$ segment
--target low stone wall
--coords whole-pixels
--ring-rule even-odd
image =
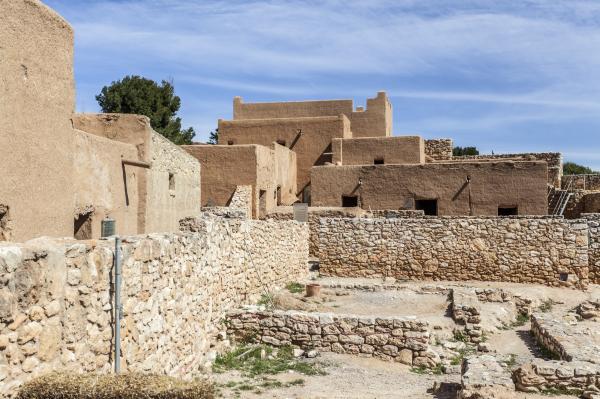
[[[509,398],[513,397],[515,386],[512,379],[510,371],[505,367],[492,355],[482,355],[478,356],[472,356],[464,360],[462,367],[461,389],[457,395],[458,399],[477,399],[500,398]]]
[[[435,160],[448,160],[453,158],[453,143],[452,139],[430,139],[425,141],[425,155],[429,156]]]
[[[291,221],[285,222],[206,218],[195,223],[197,233],[179,233],[124,237],[122,247],[123,280],[122,291],[124,318],[122,322],[122,366],[124,371],[149,372],[191,378],[209,359],[213,337],[223,328],[221,322],[226,312],[258,297],[265,287],[283,286],[288,282],[307,278],[308,232],[307,226]],[[11,396],[20,384],[39,374],[55,370],[109,372],[113,363],[113,322],[114,318],[112,280],[114,240],[95,240],[85,241],[40,239],[23,244],[0,244],[0,397]]]
[[[244,210],[247,218],[252,218],[252,186],[248,185],[243,186],[237,186],[231,199],[228,205],[230,209],[231,208]]]
[[[536,359],[531,363],[526,364],[518,368],[513,374],[517,390],[528,392],[535,392],[551,390],[569,391],[574,394],[577,392],[588,398],[592,397],[585,394],[596,393],[600,392],[600,365],[595,364],[583,361],[575,361],[571,362],[547,360]]]
[[[326,276],[349,277],[393,277],[397,279],[421,280],[496,281],[545,284],[551,286],[585,287],[588,282],[588,225],[583,221],[540,217],[490,218],[462,217],[425,217],[420,219],[409,218],[387,219],[360,219],[320,218],[318,229],[318,253],[321,274]]]
[[[440,362],[440,357],[430,348],[430,335],[428,323],[412,317],[375,317],[321,313],[310,313],[295,311],[279,311],[241,311],[230,313],[227,318],[228,332],[236,337],[277,346],[292,345],[305,349],[316,349],[321,351],[354,354],[399,362],[417,367],[433,367]]]

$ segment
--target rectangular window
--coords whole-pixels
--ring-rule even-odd
[[[234,140],[228,140],[227,144],[230,145],[234,145]]]
[[[88,212],[90,213],[81,214],[76,217],[74,221],[74,238],[78,240],[87,240],[92,239],[92,212]]]
[[[376,158],[374,159],[374,163],[375,165],[379,165],[384,164],[384,159],[383,157],[381,158]]]
[[[358,207],[358,196],[350,196],[342,195],[342,207]]]
[[[175,177],[174,173],[169,173],[169,190],[175,190]]]
[[[498,216],[513,216],[518,215],[518,207],[498,207]]]
[[[437,199],[424,199],[420,200],[415,200],[415,209],[418,210],[423,210],[425,215],[436,216],[438,215],[438,208]]]

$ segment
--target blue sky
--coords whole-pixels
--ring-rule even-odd
[[[304,1],[75,0],[43,0],[74,25],[76,41],[75,65],[78,112],[94,112],[99,109],[94,97],[102,87],[131,73],[158,80],[172,80],[182,101],[183,126],[193,126],[197,132],[196,140],[205,140],[220,118],[231,119],[233,96],[240,95],[248,102],[317,99],[353,98],[358,106],[381,89],[388,92],[394,107],[394,135],[419,134],[426,138],[453,137],[456,145],[475,145],[483,152],[561,151],[568,159],[600,169],[600,0],[358,0]]]

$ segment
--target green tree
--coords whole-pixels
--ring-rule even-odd
[[[208,144],[218,144],[219,129],[217,127],[215,130],[210,132],[209,135]]]
[[[475,155],[479,155],[479,152],[476,147],[460,147],[458,146],[453,148],[453,156],[458,156]]]
[[[181,104],[180,98],[175,96],[173,84],[163,80],[160,85],[155,81],[138,76],[126,76],[122,80],[113,82],[108,86],[103,87],[100,94],[95,97],[104,113],[123,113],[144,115],[149,118],[152,128],[176,144],[191,144],[195,133],[193,128],[181,129],[181,118],[176,116]]]
[[[593,174],[595,173],[591,168],[571,162],[565,162],[563,165],[563,174],[567,175],[586,174]]]

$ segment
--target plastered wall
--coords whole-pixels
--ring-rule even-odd
[[[234,144],[259,144],[265,146],[270,146],[272,142],[280,142],[296,153],[297,171],[297,196],[301,198],[301,192],[310,184],[310,168],[314,165],[321,165],[332,160],[331,153],[331,139],[338,137],[351,137],[349,118],[343,116],[320,117],[285,119],[276,119],[219,121],[219,144],[226,145],[230,142]]]
[[[499,207],[518,207],[519,215],[545,215],[547,211],[547,167],[545,162],[533,161],[529,162],[499,162],[450,164],[432,163],[421,165],[324,166],[314,167],[311,174],[312,184],[312,206],[342,206],[342,195],[357,196],[361,207],[365,209],[413,209],[415,200],[424,199],[437,199],[437,207],[438,215],[497,215]],[[467,184],[467,176],[471,180]]]
[[[2,223],[6,222],[2,237],[15,241],[23,240],[43,235],[70,236],[73,228],[74,191],[72,165],[74,146],[74,135],[70,120],[75,108],[75,94],[73,74],[73,30],[61,17],[37,0],[0,0],[0,117],[2,124],[0,131],[0,147],[3,151],[0,157],[0,170],[4,171],[0,184],[0,205],[8,208],[8,215]]]
[[[396,137],[380,137],[341,139],[333,139],[332,145],[333,151],[333,163],[344,165],[368,165],[373,164],[377,160],[384,162],[386,164],[421,164],[425,162],[424,142],[422,138],[417,136],[400,136]]]
[[[122,248],[123,273],[122,368],[124,372],[131,371],[162,374],[190,378],[202,373],[202,368],[208,362],[216,334],[226,327],[221,322],[226,312],[246,303],[254,303],[264,291],[306,278],[308,255],[308,226],[291,221],[283,222],[206,218],[186,224],[193,232],[124,237]],[[113,365],[113,295],[111,289],[114,243],[110,241],[47,240],[24,244],[0,244],[0,281],[15,282],[0,288],[0,396],[9,397],[15,394],[19,385],[35,376],[52,371],[91,372],[111,373]]]
[[[108,216],[117,220],[117,233],[122,234],[138,234],[138,205],[139,201],[138,182],[138,177],[135,170],[123,167],[121,159],[137,159],[137,149],[132,145],[115,141],[76,130],[75,137],[74,167],[76,171],[75,191],[75,209],[72,218],[82,215],[90,214],[90,234],[87,238],[99,238],[101,234],[101,220]],[[73,234],[72,230],[69,235]]]

